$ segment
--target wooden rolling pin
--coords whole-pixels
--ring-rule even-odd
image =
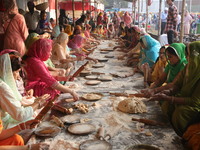
[[[88,60],[87,62],[80,67],[70,78],[69,81],[70,81],[75,77],[79,75],[79,74],[85,67],[89,62]]]
[[[102,127],[100,127],[97,132],[97,138],[101,140],[104,140],[104,128]]]
[[[165,124],[164,123],[153,120],[146,119],[142,119],[132,118],[133,121],[136,121],[149,125],[157,126],[155,125],[165,126]]]
[[[72,114],[73,111],[70,111],[70,109],[65,108],[57,104],[53,104],[55,105],[51,108],[54,110],[56,110],[61,112],[65,114]]]

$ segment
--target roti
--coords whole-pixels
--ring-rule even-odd
[[[86,100],[100,100],[101,99],[103,95],[99,93],[88,93],[86,94],[85,94],[81,97],[84,98]]]

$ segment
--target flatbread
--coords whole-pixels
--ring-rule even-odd
[[[98,78],[98,76],[94,75],[88,75],[90,76],[86,76],[85,79],[92,80],[94,80]]]
[[[86,93],[88,94],[84,94],[82,97],[83,99],[88,100],[100,100],[101,99],[103,95],[99,93]]]
[[[97,85],[101,83],[101,81],[97,80],[90,80],[85,83],[88,85]]]
[[[102,63],[99,63],[95,64],[91,67],[96,68],[101,68],[105,66],[106,65]]]
[[[120,102],[119,101],[118,108],[119,110],[126,113],[142,113],[147,112],[147,108],[145,104],[143,103],[144,102],[136,98],[128,98],[130,99],[126,99]]]
[[[107,62],[109,60],[106,58],[98,58],[97,60],[100,62]]]
[[[98,78],[99,80],[104,81],[112,81],[113,77],[112,79],[112,76],[106,75],[100,75]]]

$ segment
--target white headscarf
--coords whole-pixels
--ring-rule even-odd
[[[20,101],[22,100],[22,97],[20,93],[19,93],[17,88],[16,85],[13,75],[12,71],[10,58],[8,53],[11,52],[17,52],[13,50],[5,50],[0,53],[0,80],[6,83],[11,89],[15,95],[16,99]]]

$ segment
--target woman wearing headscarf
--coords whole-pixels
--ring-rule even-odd
[[[74,29],[71,25],[67,24],[65,28],[64,32],[68,34],[68,36],[69,36],[73,35]]]
[[[58,67],[66,69],[66,75],[68,75],[72,69],[73,67],[73,62],[77,60],[77,58],[75,57],[71,57],[70,54],[70,50],[67,44],[68,43],[68,39],[69,39],[67,34],[65,33],[61,33],[56,39],[53,45],[52,53],[51,58],[52,61],[56,67]]]
[[[187,11],[189,10],[186,10],[184,16],[183,24],[184,30],[184,34],[189,34],[190,32],[190,27],[193,19],[192,18],[189,12]]]
[[[17,124],[18,124],[23,121],[28,120],[32,118],[34,114],[34,110],[38,109],[36,108],[41,108],[40,103],[43,104],[47,97],[48,99],[49,97],[49,95],[45,96],[41,99],[39,100],[42,102],[36,101],[32,104],[33,105],[27,107],[23,107],[21,104],[22,97],[18,91],[16,85],[12,72],[12,71],[9,54],[7,53],[13,52],[17,52],[13,50],[3,50],[0,54],[0,69],[1,67],[0,74],[0,100],[1,98],[0,108],[1,116],[3,123],[5,129],[8,128],[12,127]]]
[[[83,36],[80,34],[82,34],[82,30],[81,26],[77,25],[75,28],[73,36],[73,38],[69,41],[68,46],[73,49],[77,49],[82,48],[85,40]]]
[[[199,93],[200,85],[200,52],[200,42],[196,41],[189,44],[188,64],[180,74],[179,77],[172,87],[168,89],[163,93],[152,96],[150,100],[155,101],[163,101],[162,105],[161,106],[163,113],[168,117],[171,124],[175,131],[179,136],[183,136],[183,135],[186,130],[188,126],[195,122],[199,122],[200,102],[200,91]],[[187,140],[189,140],[190,136],[186,134],[184,137]]]
[[[103,25],[103,14],[104,13],[100,12],[97,17],[97,26],[102,25]]]
[[[51,54],[52,46],[52,41],[48,39],[40,39],[33,43],[33,44],[29,49],[26,55],[26,57],[24,57],[24,61],[25,65],[24,67],[26,71],[27,75],[27,82],[26,89],[33,89],[34,91],[34,96],[39,96],[45,93],[46,95],[46,93],[50,94],[53,99],[57,94],[59,94],[61,92],[65,93],[69,93],[73,96],[74,100],[78,100],[78,97],[76,93],[65,86],[64,86],[57,82],[57,80],[51,76],[49,71],[43,61],[44,61],[48,60]]]
[[[146,36],[143,36],[140,38],[141,50],[142,57],[140,61],[140,64],[138,65],[144,65],[142,64],[148,63],[150,67],[152,67],[158,57],[158,53],[161,46],[160,47],[160,43],[149,35],[144,35]]]
[[[125,26],[126,26],[130,27],[132,22],[132,19],[128,12],[125,12],[124,16],[123,17],[124,23],[125,21]]]
[[[167,65],[165,68],[165,69],[159,80],[156,80],[156,82],[153,82],[155,83],[151,85],[151,90],[147,90],[142,91],[144,92],[146,96],[149,96],[162,91],[173,85],[172,84],[178,79],[179,73],[180,71],[184,69],[187,63],[187,58],[186,60],[185,52],[186,46],[182,43],[173,43],[165,51],[168,64]],[[168,85],[162,86],[165,83]]]
[[[21,56],[23,56],[26,50],[24,42],[28,35],[28,30],[25,21],[24,17],[20,14],[19,15],[17,5],[15,0],[2,0],[4,8],[5,8],[4,15],[1,19],[3,20],[3,24],[2,25],[4,28],[4,49],[13,49],[19,52]]]

